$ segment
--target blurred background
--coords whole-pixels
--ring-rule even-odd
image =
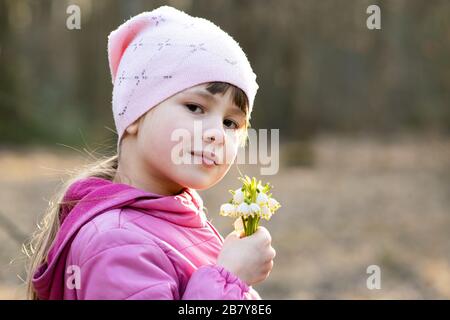
[[[278,1],[180,0],[175,1],[61,0],[0,0],[0,299],[23,299],[24,257],[20,254],[21,244],[28,239],[68,171],[93,161],[92,155],[112,155],[116,144],[111,107],[112,87],[106,52],[108,34],[131,16],[166,4],[215,22],[236,39],[247,53],[260,85],[251,122],[253,128],[280,129],[280,169],[275,176],[259,176],[259,165],[239,165],[241,172],[272,182],[273,194],[284,205],[272,220],[264,225],[270,229],[277,254],[273,271],[268,279],[255,287],[265,299],[450,299],[450,18],[450,1],[400,0],[383,1],[369,0],[282,0]],[[238,171],[234,166],[225,178],[213,188],[201,192],[211,220],[224,235],[232,230],[231,221],[217,214],[219,205],[229,199],[228,189],[238,187]],[[67,7],[73,3],[81,8],[81,30],[70,30],[66,27]],[[377,4],[381,10],[381,30],[369,30],[366,25],[368,5]],[[378,265],[381,271],[381,290],[369,290],[366,285],[369,265]]]

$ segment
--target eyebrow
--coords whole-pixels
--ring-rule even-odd
[[[209,92],[205,90],[199,89],[196,90],[186,91],[185,94],[191,94],[199,96],[204,98],[209,101],[213,102],[217,102],[217,97]],[[233,113],[236,113],[241,114],[245,117],[246,116],[245,112],[241,110],[238,106],[233,103],[234,108],[230,111]]]
[[[186,91],[186,94],[191,94],[199,96],[211,101],[216,102],[217,102],[217,98],[213,95],[207,91],[199,89],[197,90]]]

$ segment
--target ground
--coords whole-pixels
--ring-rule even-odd
[[[259,176],[258,166],[238,166],[244,174],[257,176],[264,181],[270,181],[275,187],[273,193],[283,206],[271,221],[263,223],[271,232],[277,254],[273,270],[268,279],[254,287],[264,299],[364,299],[415,299],[450,299],[450,211],[450,139],[432,135],[422,136],[405,135],[387,139],[378,138],[321,136],[308,143],[292,143],[282,147],[281,166],[277,176]],[[1,214],[16,225],[16,238],[5,230],[4,222],[0,226],[0,299],[20,299],[24,297],[20,277],[24,277],[23,258],[20,253],[20,233],[29,235],[45,209],[65,170],[87,163],[86,157],[75,152],[58,152],[41,149],[30,149],[23,151],[5,149],[0,152],[0,165],[2,172],[0,187]],[[200,192],[207,208],[209,218],[224,236],[231,231],[231,220],[218,215],[218,207],[230,197],[227,190],[238,187],[238,172],[234,166],[225,178],[211,189]],[[369,265],[378,265],[381,271],[381,290],[369,290],[365,284],[369,275],[365,272]],[[308,153],[302,152],[302,148],[308,148]],[[307,154],[307,160],[299,159]]]

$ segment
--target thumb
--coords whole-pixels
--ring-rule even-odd
[[[245,235],[243,231],[238,230],[234,230],[234,231],[230,233],[226,236],[225,241],[235,241],[241,238]]]

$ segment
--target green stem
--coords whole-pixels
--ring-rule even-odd
[[[247,225],[245,229],[245,234],[246,236],[250,235],[249,230],[250,232],[249,228],[250,230],[250,222],[247,218]]]
[[[241,217],[244,228],[245,235],[247,235],[247,226],[246,223],[247,225],[246,221],[242,215]]]
[[[252,222],[251,217],[248,217],[247,220],[247,235],[251,235],[252,227]]]
[[[248,225],[246,233],[246,237],[247,236],[251,235],[251,229],[252,231],[251,226],[251,219],[249,216],[248,221]]]
[[[248,225],[246,231],[246,235],[250,235],[256,232],[257,225],[259,220],[257,216],[255,217],[249,217],[248,220]]]

